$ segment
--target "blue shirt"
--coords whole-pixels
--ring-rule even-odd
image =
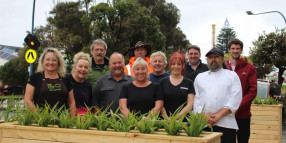
[[[160,79],[162,79],[162,78],[170,76],[170,73],[166,73],[166,72],[162,75],[158,75],[160,76],[155,75],[152,73],[149,74],[149,81],[153,82],[154,83],[159,83]]]

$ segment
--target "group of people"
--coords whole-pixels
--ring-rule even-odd
[[[246,61],[246,59],[240,58],[243,48],[243,43],[238,39],[231,39],[228,43],[228,51],[230,55],[230,59],[225,62],[223,52],[216,48],[212,48],[206,55],[207,60],[207,64],[202,63],[200,59],[201,55],[199,46],[193,45],[188,48],[186,61],[185,53],[178,52],[174,52],[167,63],[167,58],[163,52],[158,51],[151,54],[151,45],[141,41],[137,42],[131,50],[132,56],[126,66],[123,54],[116,52],[112,53],[110,57],[106,57],[107,45],[102,39],[96,39],[90,47],[91,59],[88,53],[78,52],[73,59],[73,64],[71,73],[66,73],[64,60],[60,52],[54,48],[46,48],[40,56],[37,71],[30,76],[26,87],[25,98],[25,105],[36,111],[36,106],[42,107],[48,104],[51,106],[64,107],[69,109],[72,117],[78,114],[85,114],[90,107],[94,107],[95,112],[99,110],[109,110],[116,111],[119,107],[121,112],[126,118],[130,112],[135,112],[141,114],[146,114],[147,118],[152,114],[160,113],[167,118],[176,111],[177,108],[182,107],[178,114],[178,118],[180,118],[191,110],[195,113],[203,111],[214,131],[223,132],[222,141],[227,143],[236,142],[236,137],[239,143],[248,142],[250,134],[250,106],[252,101],[256,96],[257,89],[256,72],[254,66]],[[170,74],[164,70],[169,64]],[[223,68],[224,63],[228,69]]]

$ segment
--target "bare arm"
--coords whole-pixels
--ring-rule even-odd
[[[73,90],[72,90],[69,92],[68,101],[70,111],[71,117],[75,117],[76,115],[76,105],[74,97]]]
[[[187,100],[187,104],[180,112],[177,118],[179,119],[180,118],[185,114],[186,114],[191,110],[193,109],[194,98],[194,94],[188,94]]]
[[[25,97],[24,102],[25,100],[25,106],[26,106],[30,107],[28,108],[36,112],[37,109],[36,108],[35,104],[33,103],[33,99],[34,95],[35,87],[28,83],[26,86]]]
[[[127,107],[127,99],[125,98],[121,98],[119,101],[120,111],[126,119],[128,117],[128,113],[130,112],[128,108]]]
[[[160,111],[162,116],[166,117],[168,120],[169,118],[166,111],[164,107],[162,107],[161,111]]]
[[[150,115],[151,114],[155,114],[155,116],[158,112],[159,113],[163,106],[164,101],[162,100],[158,100],[156,101],[155,102],[155,106],[150,112],[147,117],[147,119]]]

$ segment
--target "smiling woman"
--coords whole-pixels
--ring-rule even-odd
[[[67,74],[66,77],[71,81],[73,89],[75,101],[76,103],[76,113],[79,114],[86,114],[86,113],[88,109],[87,107],[90,107],[90,99],[92,95],[92,88],[91,83],[87,80],[85,78],[90,70],[91,64],[91,59],[88,53],[79,52],[73,57],[74,64],[72,68],[72,72],[71,74]]]

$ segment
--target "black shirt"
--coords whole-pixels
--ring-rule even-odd
[[[160,80],[160,84],[163,92],[164,98],[164,106],[169,117],[171,111],[171,113],[173,113],[177,110],[176,109],[182,105],[187,102],[187,100],[188,94],[192,94],[191,93],[195,94],[193,83],[191,80],[184,77],[181,83],[176,86],[173,85],[170,80],[170,77],[167,77]]]
[[[81,108],[81,107],[85,108],[86,106],[89,107],[90,107],[90,99],[92,95],[92,90],[91,83],[89,81],[85,79],[83,83],[78,82],[73,78],[72,74],[68,73],[66,76],[70,81],[72,85],[74,96],[74,97],[76,104],[76,108]]]
[[[209,70],[208,66],[205,64],[201,62],[201,59],[200,62],[195,71],[191,66],[189,62],[186,64],[185,68],[185,72],[184,77],[185,77],[192,80],[194,82],[195,79],[198,74]]]
[[[134,111],[135,112],[139,112],[142,114],[149,113],[155,106],[155,101],[159,100],[163,100],[163,94],[160,85],[156,83],[150,83],[148,86],[144,87],[137,87],[132,83],[130,83],[123,86],[120,95],[120,99],[123,98],[129,99],[127,101],[127,107],[129,108],[130,112]]]

